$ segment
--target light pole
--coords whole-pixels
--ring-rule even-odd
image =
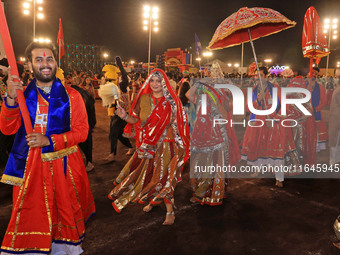
[[[104,65],[108,64],[108,61],[107,63],[109,56],[110,55],[106,52],[103,53],[104,61]]]
[[[338,19],[336,18],[333,19],[331,23],[331,21],[328,17],[324,22],[324,30],[325,38],[327,38],[327,32],[328,34],[328,43],[329,51],[331,48],[331,38],[335,40],[336,38],[337,40],[338,29],[337,31],[338,25]],[[327,56],[326,73],[326,77],[328,73],[329,63],[329,55],[331,54],[328,54]],[[333,31],[333,35],[332,33]]]
[[[32,7],[33,13],[33,40],[35,39],[36,29],[36,17],[39,19],[44,19],[43,8],[41,5],[43,2],[43,0],[24,0],[23,2],[24,12],[23,10],[24,15],[28,15],[30,14],[31,4],[30,2],[33,2],[33,9]],[[38,11],[36,15],[36,10]]]
[[[209,63],[210,57],[214,54],[210,51],[206,51],[205,53],[204,51],[202,55],[205,57],[207,57],[207,63],[208,61],[207,65]]]
[[[35,43],[36,42],[45,43],[49,43],[52,41],[48,38],[34,38]]]
[[[159,31],[158,25],[159,11],[158,7],[154,6],[151,9],[151,7],[147,5],[148,6],[144,6],[144,19],[143,23],[144,25],[143,29],[147,31],[148,29],[149,31],[149,38],[148,57],[148,76],[150,72],[150,62],[151,48],[151,44],[152,26],[155,33]],[[153,26],[152,24],[153,21]]]
[[[264,59],[264,61],[268,66],[271,62],[272,64],[272,59]]]
[[[237,72],[238,74],[240,65],[239,63],[236,63],[232,66],[234,66],[234,70],[238,71]],[[242,76],[242,71],[241,74]]]
[[[201,66],[200,64],[201,60],[201,59],[202,58],[198,57],[197,56],[196,61],[200,62],[199,63],[199,71]]]

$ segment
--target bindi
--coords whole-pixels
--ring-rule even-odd
[[[45,51],[43,54],[44,57],[46,57]]]

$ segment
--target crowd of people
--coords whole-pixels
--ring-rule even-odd
[[[163,225],[172,225],[175,221],[175,201],[174,192],[185,164],[191,156],[190,179],[193,192],[190,202],[211,205],[221,205],[225,197],[230,173],[204,171],[197,173],[196,166],[217,165],[236,166],[241,159],[252,165],[288,166],[296,170],[296,166],[307,164],[311,167],[317,163],[317,152],[327,149],[328,133],[321,111],[327,104],[331,105],[331,111],[329,135],[333,138],[338,137],[340,129],[337,120],[338,90],[333,93],[340,83],[338,78],[319,77],[319,69],[314,67],[312,79],[298,75],[291,79],[270,75],[264,66],[255,71],[252,77],[248,74],[237,80],[239,74],[224,74],[216,63],[210,69],[194,74],[171,72],[155,69],[148,76],[146,72],[126,72],[118,56],[115,65],[104,66],[102,75],[78,71],[64,76],[57,66],[57,52],[54,44],[33,42],[26,49],[29,71],[21,70],[20,76],[12,75],[10,69],[1,75],[0,87],[2,103],[0,121],[1,155],[2,165],[7,162],[1,182],[14,185],[12,215],[1,247],[2,255],[15,253],[28,254],[40,253],[65,254],[80,254],[85,232],[85,224],[96,211],[87,176],[94,168],[92,153],[92,132],[96,124],[95,100],[101,98],[110,118],[110,151],[105,161],[116,160],[118,140],[129,149],[127,154],[132,156],[114,180],[112,191],[108,195],[114,209],[119,213],[128,205],[136,203],[145,204],[143,211],[148,212],[161,203],[165,203],[166,213]],[[233,84],[241,88],[252,87],[251,102],[257,113],[246,114],[249,120],[242,141],[238,141],[233,125],[215,125],[215,119],[233,120],[233,96],[231,92],[215,85]],[[296,105],[288,105],[286,115],[281,113],[281,87],[306,89],[311,95],[311,100],[302,105],[312,114],[306,117]],[[17,100],[17,91],[25,87],[24,93],[28,110],[33,126],[33,132],[28,134],[22,121]],[[330,164],[340,163],[340,145],[337,138],[330,143]],[[276,186],[282,189],[285,172],[275,170]],[[280,124],[289,118],[289,122],[297,123],[293,127]],[[261,115],[259,111],[273,109],[272,113]],[[301,98],[299,94],[289,94],[290,98]],[[131,138],[135,138],[136,146],[132,147]],[[291,171],[292,174],[304,174],[299,171]],[[85,158],[85,165],[81,155],[81,150]]]

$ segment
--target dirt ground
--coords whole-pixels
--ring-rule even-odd
[[[214,207],[194,205],[189,202],[191,195],[189,181],[188,166],[184,169],[182,182],[178,184],[175,192],[176,220],[174,226],[162,226],[166,212],[164,206],[154,208],[150,213],[143,213],[141,205],[136,205],[126,208],[122,213],[117,214],[112,207],[107,195],[113,187],[112,182],[127,161],[126,153],[127,149],[120,145],[117,160],[106,165],[102,159],[109,153],[109,143],[108,139],[109,119],[100,101],[96,101],[97,125],[94,131],[94,143],[93,154],[95,170],[88,175],[96,204],[97,213],[89,222],[86,229],[86,237],[83,245],[84,255],[129,254],[253,254],[259,255],[286,254],[312,255],[340,254],[340,250],[333,247],[332,242],[336,241],[333,229],[334,220],[340,213],[340,179],[290,179],[285,181],[285,187],[281,189],[274,187],[275,179],[230,179],[228,196],[222,205]],[[2,241],[11,213],[11,189],[9,185],[0,184],[0,241]],[[328,161],[328,150],[318,154],[318,162],[324,163]],[[238,139],[242,138],[244,130],[238,128],[237,133]],[[328,120],[328,107],[323,113],[326,120]]]

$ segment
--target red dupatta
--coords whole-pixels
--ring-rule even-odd
[[[186,148],[186,154],[184,158],[184,163],[189,157],[189,152],[190,132],[185,111],[177,95],[173,89],[164,71],[159,69],[155,69],[151,73],[139,91],[135,99],[134,100],[129,114],[138,119],[139,121],[135,124],[128,123],[125,128],[124,132],[126,137],[135,137],[136,141],[136,146],[140,156],[149,158],[153,157],[157,143],[161,139],[165,129],[172,121],[172,114],[176,115],[173,126],[180,139],[176,139],[176,142],[179,142],[180,146]],[[150,78],[155,75],[163,77],[161,84],[163,92],[163,96],[142,127],[139,117],[133,112],[142,95],[152,93],[150,86]]]

